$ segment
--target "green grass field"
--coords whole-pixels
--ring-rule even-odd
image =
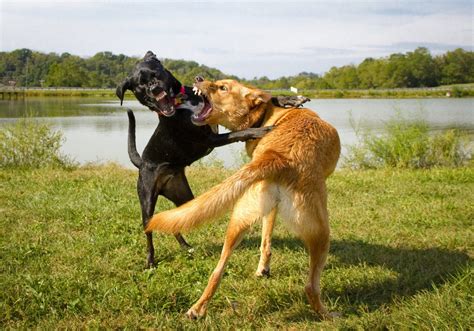
[[[232,257],[221,285],[204,319],[192,322],[183,317],[186,310],[200,295],[219,257],[226,224],[225,218],[185,236],[196,250],[192,253],[181,250],[173,238],[159,234],[156,239],[158,265],[153,269],[145,269],[145,241],[140,222],[139,206],[135,191],[136,172],[115,166],[90,167],[67,170],[0,170],[0,242],[1,264],[0,321],[4,329],[100,328],[217,329],[391,329],[474,329],[473,306],[474,275],[473,270],[474,168],[414,170],[338,171],[329,180],[329,203],[332,232],[330,255],[322,279],[323,297],[329,308],[343,315],[333,322],[321,321],[309,308],[303,290],[307,276],[308,260],[303,245],[278,223],[273,239],[272,274],[270,278],[258,279],[254,277],[259,255],[259,226],[255,225]],[[195,194],[199,194],[229,175],[227,169],[189,168],[188,175]],[[161,210],[172,207],[169,202],[160,198],[157,208]]]

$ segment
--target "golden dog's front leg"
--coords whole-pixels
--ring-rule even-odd
[[[223,275],[225,267],[233,251],[239,244],[245,232],[248,228],[247,224],[239,224],[239,222],[232,219],[227,230],[226,237],[220,259],[208,282],[208,284],[199,300],[190,308],[186,314],[189,318],[194,319],[204,316],[206,314],[208,302],[212,298],[218,287]]]
[[[207,286],[199,300],[188,310],[187,316],[193,319],[204,316],[206,312],[208,303],[213,296],[219,285],[226,265],[233,251],[238,245],[242,239],[245,232],[252,224],[266,214],[272,214],[276,206],[275,193],[275,188],[269,189],[267,183],[263,182],[259,182],[248,189],[246,193],[237,201],[227,230],[223,248],[219,261],[208,282]],[[273,228],[273,223],[268,229]]]

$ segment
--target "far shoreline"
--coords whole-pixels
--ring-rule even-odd
[[[407,88],[385,89],[332,89],[310,90],[301,90],[296,93],[286,90],[267,90],[274,95],[302,95],[314,99],[401,99],[424,98],[474,98],[474,84],[456,84],[436,87],[424,88]],[[34,97],[82,97],[115,98],[115,88],[88,88],[66,87],[50,88],[32,87],[28,88],[24,87],[13,88],[9,87],[0,87],[0,100],[11,100]],[[129,94],[125,98],[133,100],[133,95]]]

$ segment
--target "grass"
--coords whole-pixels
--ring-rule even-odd
[[[161,235],[156,239],[158,266],[152,270],[145,269],[145,240],[140,224],[139,205],[135,190],[136,172],[109,165],[102,167],[89,166],[72,169],[0,169],[0,249],[1,263],[0,322],[4,329],[102,328],[213,329],[442,329],[473,329],[473,267],[474,167],[415,170],[388,169],[360,171],[339,170],[328,181],[332,236],[330,255],[322,279],[324,300],[331,310],[340,312],[342,317],[332,322],[323,322],[310,310],[303,292],[309,260],[303,246],[278,222],[273,239],[272,277],[258,280],[253,275],[258,262],[259,226],[253,228],[232,257],[218,292],[210,305],[207,317],[193,323],[182,315],[200,295],[218,259],[228,217],[185,236],[196,250],[192,253],[181,250],[173,237]],[[229,175],[228,169],[197,167],[189,168],[188,175],[194,194],[200,194]],[[157,210],[171,208],[171,203],[160,197]]]
[[[31,118],[22,118],[14,123],[0,127],[0,167],[5,168],[22,168],[61,167],[73,167],[74,163],[71,159],[60,152],[60,148],[63,141],[63,137],[62,132],[53,129],[50,124],[37,122]]]

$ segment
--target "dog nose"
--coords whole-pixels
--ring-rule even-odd
[[[195,82],[197,83],[205,81],[204,80],[204,78],[203,77],[198,75],[198,76],[195,77]]]

